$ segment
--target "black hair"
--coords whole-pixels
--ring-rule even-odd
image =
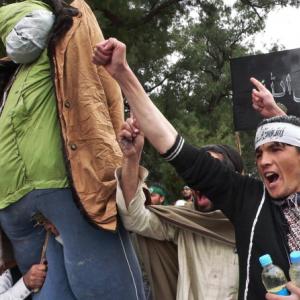
[[[232,170],[239,173],[243,173],[244,167],[243,161],[238,151],[236,150],[232,147],[227,145],[221,144],[213,144],[211,145],[207,145],[201,148],[208,152],[209,151],[221,154],[223,158],[222,162],[228,167]]]
[[[266,119],[264,119],[259,123],[258,127],[262,126],[262,125],[276,122],[287,123],[295,125],[300,127],[300,118],[292,115],[284,115],[280,116],[277,116]]]
[[[3,95],[5,88],[7,85],[11,77],[14,73],[16,70],[18,66],[19,65],[10,60],[5,59],[1,59],[0,62],[0,95]],[[2,103],[1,103],[3,99],[0,99],[0,107]]]
[[[63,38],[70,28],[72,27],[73,23],[73,17],[81,15],[78,9],[72,6],[66,2],[62,0],[43,0],[43,2],[49,5],[53,12],[55,16],[55,20],[52,31],[51,31],[49,39],[49,46],[51,50],[54,50],[55,46],[60,39]]]

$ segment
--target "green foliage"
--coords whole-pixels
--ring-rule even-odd
[[[231,58],[252,54],[253,45],[250,38],[256,33],[263,29],[267,13],[277,5],[298,5],[297,1],[284,1],[250,0],[236,1],[234,9],[226,5],[220,0],[166,0],[100,1],[89,1],[95,11],[105,36],[113,36],[123,41],[127,46],[129,63],[138,76],[144,87],[155,103],[180,133],[192,144],[200,147],[206,144],[215,143],[236,144],[232,120],[232,97],[230,71],[229,63]],[[143,163],[150,171],[149,182],[160,182],[168,189],[171,200],[180,197],[179,192],[183,184],[171,166],[165,163],[150,145],[146,145],[143,154]],[[255,174],[255,169],[253,151],[253,133],[241,133],[241,146],[247,172]],[[275,44],[272,50],[276,50]]]

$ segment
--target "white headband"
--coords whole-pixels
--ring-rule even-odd
[[[269,123],[262,125],[258,128],[256,132],[255,143],[255,149],[262,145],[266,143],[273,142],[279,142],[296,146],[300,147],[300,127],[293,124],[281,122],[276,122],[272,123]]]

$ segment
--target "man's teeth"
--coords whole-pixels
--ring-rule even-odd
[[[265,173],[265,176],[268,177],[269,177],[275,174],[276,173],[270,172]]]
[[[269,182],[273,182],[278,179],[279,176],[277,176],[279,175],[273,172],[267,172],[266,171],[265,176],[268,180]]]

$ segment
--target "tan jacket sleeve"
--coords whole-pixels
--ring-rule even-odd
[[[118,134],[124,121],[124,105],[121,90],[118,84],[108,73],[103,66],[98,66],[97,70],[99,78],[102,84],[103,89],[105,94],[109,112],[112,124],[114,128],[116,135]],[[93,38],[99,42],[104,41],[104,37],[100,26],[99,28],[98,36]]]
[[[103,67],[98,67],[98,71],[99,77],[101,81],[107,101],[108,109],[113,127],[116,134],[116,136],[119,132],[124,121],[124,106],[123,99],[120,87],[119,86],[115,80],[111,77]]]
[[[108,73],[103,66],[97,66],[97,72],[102,85],[103,90],[105,94],[109,113],[112,124],[116,135],[117,135],[124,121],[124,110],[123,99],[120,87],[117,83]],[[94,29],[90,32],[91,40],[95,45],[105,39],[99,24],[94,14],[89,10],[89,17],[87,21],[91,23],[89,27]]]

